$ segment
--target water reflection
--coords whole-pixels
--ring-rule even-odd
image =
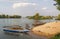
[[[24,33],[9,33],[3,32],[4,36],[3,34],[3,37],[0,38],[4,39],[32,39],[30,36]]]
[[[5,32],[3,33],[6,35],[8,35],[19,36],[19,33],[13,33],[9,32],[11,33]]]

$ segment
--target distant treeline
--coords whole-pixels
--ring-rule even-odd
[[[1,16],[0,14],[0,18],[21,18],[21,16],[17,15],[11,15],[13,16],[9,15],[2,14]]]
[[[38,14],[40,13],[36,13],[36,14],[32,16],[28,16],[26,17],[30,19],[41,20],[47,19],[51,19],[55,18],[55,20],[60,20],[60,14],[59,14],[56,16],[42,16]]]
[[[51,16],[39,16],[38,20],[50,19],[54,18]],[[27,18],[31,19],[35,19],[35,16],[27,16]]]
[[[50,16],[42,16],[38,14],[40,13],[36,13],[36,14],[32,16],[28,16],[26,17],[30,19],[41,20],[48,19],[52,19],[54,17]]]

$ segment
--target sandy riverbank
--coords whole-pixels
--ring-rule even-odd
[[[48,39],[48,37],[43,36],[35,34],[35,33],[31,31],[27,33],[30,35],[28,36],[30,36],[34,39]]]
[[[60,21],[56,21],[58,22],[53,22],[47,23],[43,25],[36,27],[35,27],[32,29],[33,33],[38,34],[36,35],[47,36],[49,37],[54,35],[58,33],[60,33]]]

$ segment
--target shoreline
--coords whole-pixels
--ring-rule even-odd
[[[30,36],[35,38],[36,39],[41,39],[39,38],[44,39],[48,39],[48,37],[40,35],[35,34],[33,31],[31,31],[27,33],[30,35]]]

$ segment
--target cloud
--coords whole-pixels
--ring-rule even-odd
[[[47,0],[42,0],[45,1],[49,1]]]
[[[48,7],[43,7],[42,10],[46,10],[47,8]]]
[[[35,3],[14,3],[12,7],[14,8],[23,7],[31,5],[34,6],[37,4]]]

